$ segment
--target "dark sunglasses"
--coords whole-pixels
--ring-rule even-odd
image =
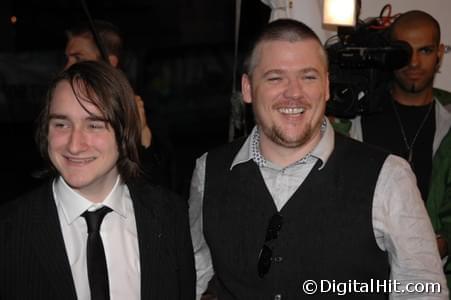
[[[278,235],[283,223],[283,219],[280,214],[276,213],[270,218],[267,229],[265,241],[263,246],[259,253],[258,264],[258,274],[260,278],[263,278],[268,272],[270,268],[272,262],[273,250],[269,247],[267,243],[278,238]]]

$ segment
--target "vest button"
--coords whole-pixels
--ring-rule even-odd
[[[283,257],[277,256],[278,257],[274,257],[274,259],[273,259],[275,263],[281,263],[283,261]]]
[[[282,300],[282,295],[281,294],[277,294],[274,296],[274,300]]]

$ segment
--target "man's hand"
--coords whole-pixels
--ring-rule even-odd
[[[142,99],[139,95],[135,95],[135,101],[138,108],[140,121],[141,129],[141,144],[146,148],[147,148],[151,145],[152,135],[151,131],[147,123],[145,111],[144,103]]]

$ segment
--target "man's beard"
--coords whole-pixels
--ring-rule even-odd
[[[296,148],[300,147],[304,145],[311,139],[313,135],[313,131],[310,123],[306,128],[302,129],[302,132],[297,135],[294,139],[289,137],[284,133],[283,129],[275,125],[270,127],[262,126],[258,119],[257,122],[265,135],[274,143],[283,147],[288,148]]]
[[[423,85],[419,85],[414,83],[407,83],[397,77],[395,77],[395,81],[398,87],[402,89],[404,91],[408,93],[413,94],[419,93],[425,90],[430,87],[432,87],[434,79],[435,76],[433,76],[427,80]]]

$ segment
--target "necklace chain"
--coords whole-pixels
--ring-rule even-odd
[[[407,140],[407,136],[402,122],[398,111],[395,104],[395,100],[392,98],[391,102],[393,107],[398,124],[399,125],[403,140],[405,145],[408,152],[408,156],[407,158],[409,163],[413,162],[412,161],[413,155],[413,148],[417,138],[419,134],[423,128],[432,110],[434,102],[432,101],[427,112],[424,117],[419,126],[411,142],[409,146],[409,144]]]

